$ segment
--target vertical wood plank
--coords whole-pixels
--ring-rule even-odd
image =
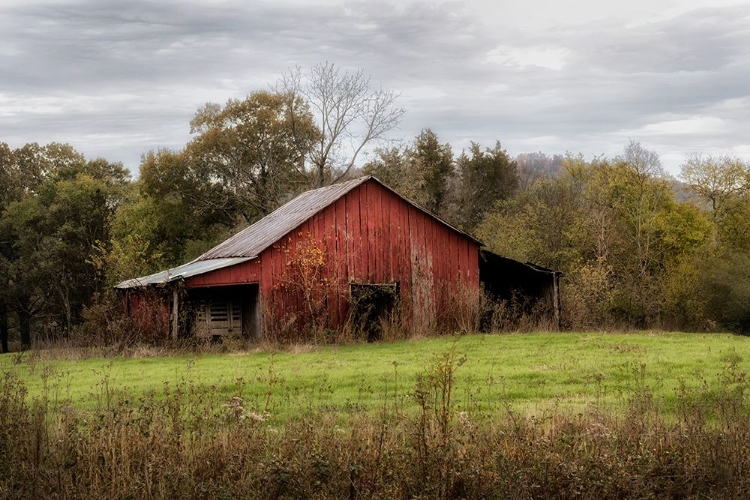
[[[461,270],[461,283],[467,283],[468,281],[469,268],[468,263],[468,241],[464,238],[460,238],[460,248]]]
[[[427,229],[427,241],[429,269],[428,278],[430,283],[431,295],[430,299],[431,307],[430,314],[435,315],[438,313],[439,299],[441,295],[443,284],[437,277],[436,274],[441,256],[436,239],[436,223],[435,219],[429,216],[424,217]]]
[[[284,275],[279,254],[278,244],[274,244],[271,248],[270,257],[272,268],[272,273],[274,281],[278,284],[282,280]],[[274,315],[277,319],[282,317],[282,313],[285,309],[284,293],[276,286],[273,291],[274,298],[273,302],[275,307]]]
[[[340,267],[341,265],[340,280],[338,286],[339,293],[343,300],[340,301],[340,321],[345,322],[348,303],[348,284],[351,278],[351,269],[350,265],[351,261],[350,250],[351,238],[349,226],[349,215],[347,210],[348,200],[348,195],[339,200],[339,211],[337,214],[337,219],[340,238],[339,240],[340,258]]]
[[[409,324],[413,319],[416,298],[412,280],[414,269],[411,256],[413,244],[413,232],[414,230],[412,218],[412,207],[409,205],[405,205],[402,215],[404,230],[402,238],[403,244],[401,257],[402,271],[402,303],[407,310],[405,311],[408,316],[407,321]]]
[[[382,215],[380,195],[381,188],[373,182],[368,182],[368,241],[369,247],[368,270],[368,277],[371,283],[376,283],[380,281],[380,271],[382,264],[381,249],[385,243],[382,240],[379,230],[382,225]]]
[[[335,205],[330,205],[324,209],[323,216],[324,244],[326,259],[326,266],[324,270],[327,281],[325,289],[326,299],[327,315],[329,327],[336,327],[338,323],[337,319],[338,309],[338,293],[335,293],[336,287],[338,267],[338,257],[336,251],[336,246]]]
[[[362,184],[359,188],[359,212],[360,216],[359,261],[358,281],[363,282],[367,282],[368,270],[368,239],[367,224],[368,220],[367,201],[367,184]]]
[[[456,242],[456,237],[454,232],[450,230],[448,239],[449,243],[446,249],[446,255],[448,262],[449,275],[449,280],[453,283],[457,278],[458,274],[456,262],[456,254],[455,250]]]
[[[385,278],[383,282],[393,282],[393,272],[392,263],[394,246],[397,244],[392,236],[393,216],[392,211],[395,205],[392,200],[393,196],[388,190],[381,190],[382,199],[383,221],[383,237],[385,242],[381,247],[384,253],[383,272]]]
[[[425,264],[424,226],[421,214],[417,209],[412,211],[414,222],[415,230],[414,234],[415,238],[416,259],[413,259],[413,271],[415,274],[413,282],[415,289],[415,293],[417,302],[416,306],[421,316],[424,314],[425,300],[425,288],[424,284]]]
[[[440,268],[443,257],[437,237],[437,221],[431,217],[425,217],[429,226],[429,238],[431,270],[430,275],[433,290],[432,299],[434,306],[434,312],[437,314],[442,312],[442,304],[443,290],[446,285],[441,279],[440,272]]]
[[[179,330],[179,302],[180,304],[178,291],[176,285],[173,289],[172,308],[172,321],[171,336],[172,340],[176,340],[178,338]]]
[[[366,214],[365,229],[365,237],[362,242],[366,247],[365,253],[366,267],[366,279],[368,283],[373,281],[375,249],[373,244],[374,218],[375,216],[373,198],[373,187],[367,183],[362,186],[365,188],[365,195],[363,198],[363,213]]]
[[[270,323],[276,319],[269,313],[273,308],[273,301],[272,292],[274,284],[270,269],[269,255],[269,251],[265,250],[259,257],[259,262],[261,279],[259,287],[259,300],[264,328],[271,326]]]
[[[361,281],[361,221],[360,206],[361,186],[350,193],[352,196],[347,198],[347,223],[351,238],[349,247],[351,267],[349,274],[349,281]]]
[[[470,262],[470,266],[472,270],[473,274],[472,281],[477,288],[479,287],[479,246],[473,243],[471,245]]]

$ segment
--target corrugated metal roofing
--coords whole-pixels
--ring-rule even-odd
[[[428,212],[407,199],[402,197],[372,176],[365,176],[352,180],[305,192],[265,217],[202,255],[198,260],[218,258],[239,257],[256,257],[263,251],[280,240],[291,231],[353,189],[371,179],[398,196],[408,203],[423,211]],[[474,241],[481,244],[478,240],[463,232],[451,226],[444,221],[430,214],[447,226]]]
[[[278,241],[301,224],[354,188],[367,181],[370,177],[362,177],[353,180],[309,191],[303,193],[265,217],[221,243],[201,256],[198,260],[233,257],[256,257],[264,250]]]
[[[486,249],[480,249],[480,255],[485,262],[489,261],[490,259],[494,260],[498,260],[518,266],[525,266],[537,272],[562,275],[562,271],[557,271],[550,269],[528,262],[523,262],[496,254]]]
[[[124,281],[115,286],[115,288],[122,289],[165,283],[198,275],[251,260],[250,258],[241,257],[239,258],[225,258],[195,261],[167,270],[147,276]]]

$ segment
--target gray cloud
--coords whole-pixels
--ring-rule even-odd
[[[617,154],[631,137],[662,153],[673,172],[683,156],[699,145],[707,149],[750,150],[750,141],[744,132],[750,124],[750,63],[744,55],[750,43],[750,6],[694,10],[662,21],[633,23],[604,19],[597,23],[563,24],[545,29],[523,30],[502,19],[484,20],[481,11],[456,4],[411,3],[398,7],[374,2],[303,5],[235,1],[208,3],[87,0],[61,4],[20,4],[0,7],[0,140],[18,146],[25,142],[69,141],[89,157],[101,155],[136,168],[141,154],[156,147],[180,148],[189,138],[189,120],[198,107],[209,100],[221,102],[271,85],[286,68],[328,60],[349,68],[363,68],[378,83],[402,92],[401,104],[408,111],[396,136],[409,139],[428,126],[459,150],[473,140],[490,146],[499,138],[512,154],[533,150]]]

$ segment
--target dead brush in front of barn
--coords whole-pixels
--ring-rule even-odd
[[[449,301],[450,307],[446,307],[446,313],[440,321],[448,326],[449,331],[465,334],[477,332],[505,333],[510,332],[541,332],[558,331],[559,328],[555,320],[551,304],[542,301],[534,302],[519,294],[514,294],[510,299],[500,300],[483,290],[466,284],[461,284],[457,290],[445,289],[441,291],[445,300]]]
[[[430,360],[417,378],[410,396],[413,404],[407,409],[400,397],[385,398],[380,412],[352,414],[347,421],[327,411],[310,411],[284,422],[276,421],[268,411],[272,404],[252,409],[239,395],[228,399],[194,390],[190,382],[164,386],[161,394],[135,395],[112,389],[105,376],[93,390],[101,394],[94,409],[76,409],[57,397],[55,374],[50,372],[41,395],[30,399],[24,383],[9,371],[0,378],[0,455],[4,468],[0,481],[0,498],[442,498],[744,498],[750,490],[750,412],[745,375],[730,358],[716,383],[676,390],[676,412],[666,417],[642,376],[645,367],[634,367],[632,390],[623,396],[624,412],[595,408],[584,413],[546,412],[540,416],[521,414],[507,406],[502,418],[487,418],[458,402],[456,374],[466,359],[454,347]]]

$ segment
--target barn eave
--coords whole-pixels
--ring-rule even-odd
[[[255,256],[249,257],[237,257],[221,258],[202,260],[196,260],[186,264],[150,275],[138,278],[126,280],[116,285],[115,289],[125,289],[143,287],[151,285],[161,285],[180,280],[182,280],[252,260]]]

